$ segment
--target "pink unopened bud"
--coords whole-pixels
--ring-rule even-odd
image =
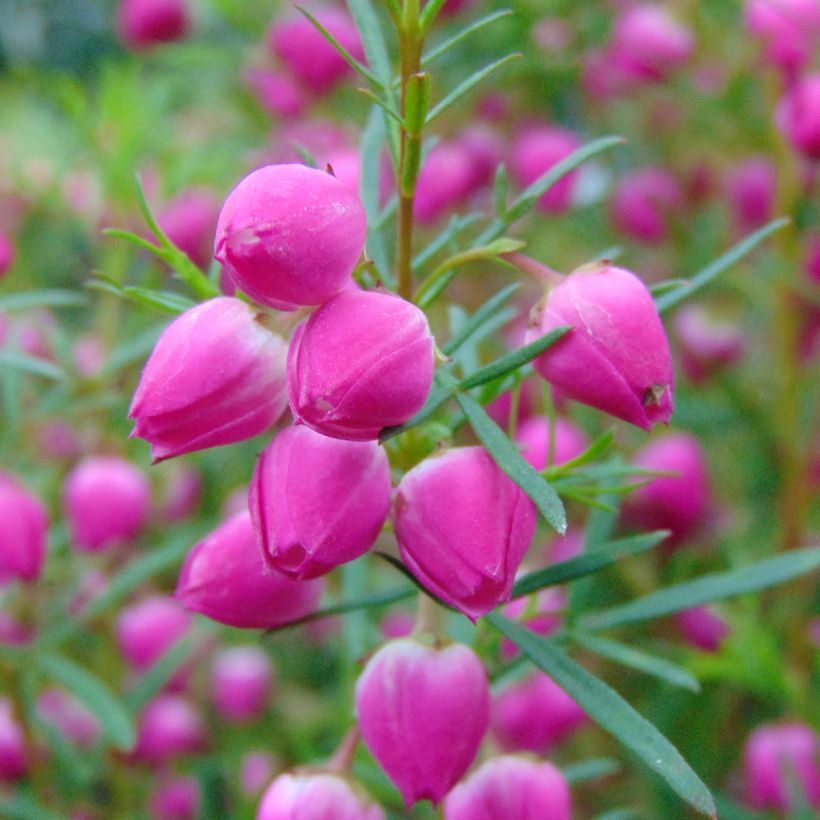
[[[36,707],[39,716],[56,727],[67,741],[79,747],[85,747],[95,744],[100,736],[100,725],[97,717],[72,695],[64,690],[56,688],[51,688],[42,692],[37,699]]]
[[[526,341],[531,342],[558,327],[567,325],[574,328],[532,363],[538,373],[567,397],[594,407],[646,430],[659,422],[667,423],[672,413],[674,373],[667,338],[650,293],[643,283],[630,271],[602,262],[577,269],[551,290],[532,312]]]
[[[690,32],[679,23],[662,7],[653,3],[644,3],[627,8],[614,25],[611,47],[611,56],[620,71],[635,81],[649,82],[660,81],[687,62],[694,49],[694,41]]]
[[[777,173],[774,165],[766,156],[755,156],[734,167],[727,176],[726,181],[727,194],[739,228],[744,234],[752,231],[771,220],[774,210],[777,185]]]
[[[455,787],[446,798],[444,806],[444,820],[547,820],[571,820],[571,796],[567,781],[558,769],[549,762],[532,760],[514,756],[502,756],[487,761],[466,780]]]
[[[163,333],[146,364],[132,401],[129,416],[137,421],[132,435],[150,441],[154,463],[184,453],[243,440],[263,432],[278,420],[286,406],[285,377],[286,343],[256,321],[250,308],[239,299],[220,296],[190,309],[173,321]]]
[[[355,699],[357,716],[363,739],[367,747],[400,791],[408,807],[424,797],[437,804],[463,775],[474,760],[489,721],[489,690],[485,670],[475,653],[464,644],[454,644],[439,650],[407,638],[387,643],[369,660],[357,683]]]
[[[251,646],[236,646],[219,652],[214,658],[211,671],[211,691],[214,704],[220,715],[231,722],[244,723],[258,716],[264,711],[273,688],[273,669],[267,655],[261,650]]]
[[[717,652],[731,631],[727,623],[711,609],[705,606],[700,606],[679,612],[675,616],[675,622],[687,642],[696,648],[709,653]]]
[[[812,73],[804,76],[796,81],[787,91],[777,108],[775,114],[777,124],[781,131],[794,148],[811,159],[820,159],[820,73]]]
[[[209,268],[212,257],[212,239],[220,208],[218,200],[210,190],[202,188],[191,188],[181,193],[168,203],[158,215],[158,224],[174,245],[182,251],[200,268]]]
[[[377,442],[346,441],[327,437],[298,424],[281,431],[259,458],[250,489],[249,506],[262,553],[268,565],[289,576],[303,580],[317,577],[365,553],[375,542],[389,513],[391,488],[389,464],[385,451]]]
[[[747,0],[744,11],[744,18],[750,32],[760,38],[765,46],[765,55],[774,65],[792,75],[807,63],[820,33],[820,3],[816,0]]]
[[[308,19],[300,15],[287,20],[274,22],[268,33],[268,42],[271,49],[295,77],[313,92],[320,95],[330,91],[352,71],[347,63],[336,50],[320,33]],[[357,28],[348,14],[337,8],[327,7],[313,11],[313,16],[355,59],[364,60],[364,52]]]
[[[555,126],[541,125],[532,125],[524,128],[517,136],[513,143],[509,160],[509,169],[516,182],[523,187],[531,184],[541,177],[551,168],[581,146],[581,141],[574,133]],[[554,185],[540,198],[538,205],[543,211],[556,213],[566,210],[571,204],[578,172],[571,172]]]
[[[394,526],[402,558],[418,580],[438,597],[457,608],[473,621],[509,598],[517,569],[531,541],[536,525],[535,507],[523,492],[506,476],[482,446],[453,449],[430,457],[408,472],[397,487],[394,511]]]
[[[255,95],[260,104],[269,112],[281,117],[298,117],[303,113],[306,101],[304,92],[289,75],[261,69],[251,69],[245,73],[245,81]]]
[[[312,314],[293,334],[288,357],[288,388],[291,410],[296,420],[327,436],[363,441],[376,439],[383,428],[405,422],[423,406],[431,387],[434,365],[434,343],[425,314],[411,303],[388,293],[348,290],[339,294]]]
[[[0,278],[4,277],[13,264],[16,256],[16,249],[12,242],[2,233],[0,233]]]
[[[14,716],[11,702],[8,698],[0,697],[0,781],[11,782],[24,778],[28,770],[28,763],[23,732],[21,727]]]
[[[149,805],[151,820],[196,820],[201,800],[199,781],[193,777],[186,777],[174,776],[159,783],[150,798]]]
[[[670,219],[682,210],[684,199],[683,192],[678,182],[672,174],[661,168],[645,168],[622,177],[614,190],[610,206],[610,216],[616,229],[629,237],[648,244],[660,243],[668,237]]]
[[[41,574],[47,548],[48,520],[45,508],[39,500],[20,485],[14,476],[0,472],[0,585],[16,579],[28,582],[37,580]]]
[[[414,203],[414,217],[421,225],[429,225],[434,223],[448,212],[464,202],[473,190],[474,170],[471,158],[461,145],[453,141],[448,143],[444,142],[437,144],[426,157],[418,178]]]
[[[742,330],[735,324],[717,321],[697,305],[691,304],[680,309],[675,316],[674,324],[676,333],[681,344],[681,363],[687,376],[696,383],[704,381],[709,375],[737,362],[745,354],[746,338]]]
[[[162,596],[151,596],[123,610],[118,617],[116,630],[118,643],[128,664],[137,671],[144,671],[153,665],[156,661],[188,632],[192,624],[191,616],[181,608],[179,604],[171,598]]]
[[[536,470],[542,471],[546,468],[550,449],[550,425],[548,419],[541,417],[533,417],[520,424],[516,432],[516,443],[521,447],[522,455]],[[572,422],[562,417],[556,417],[554,426],[555,438],[552,465],[558,466],[579,456],[588,447],[588,439],[584,432]]]
[[[262,797],[255,820],[384,820],[384,813],[380,807],[372,802],[362,789],[338,775],[325,773],[311,774],[283,774],[273,781]]]
[[[186,609],[201,613],[218,622],[241,628],[271,628],[289,623],[315,611],[322,593],[322,581],[294,581],[276,571],[266,567],[257,544],[250,514],[246,511],[231,518],[192,548],[182,567],[175,596]]]
[[[161,695],[150,702],[143,711],[139,720],[137,740],[133,754],[134,758],[143,762],[156,764],[163,763],[173,758],[203,752],[207,744],[204,724],[198,711],[184,698],[174,695]]]
[[[556,684],[546,674],[536,672],[529,677],[506,688],[493,697],[492,718],[493,732],[500,745],[507,751],[527,751],[539,754],[544,754],[575,732],[587,719],[585,712]]]
[[[786,813],[791,807],[790,793],[791,785],[796,786],[811,807],[820,809],[820,764],[817,757],[820,752],[820,738],[809,726],[799,723],[764,724],[753,731],[747,740],[744,752],[746,791],[747,801],[753,808],[762,809],[770,808]]]
[[[160,43],[181,39],[187,34],[190,24],[188,0],[121,0],[117,14],[117,31],[124,44],[135,51],[147,50]]]
[[[352,271],[363,250],[367,227],[365,211],[359,197],[341,182],[328,173],[297,164],[264,166],[245,177],[230,193],[219,216],[214,253],[238,287],[258,303],[283,310],[324,303],[349,283]]]
[[[63,501],[74,544],[83,551],[94,552],[106,549],[117,543],[134,539],[144,528],[150,504],[150,486],[144,473],[132,463],[117,457],[87,457],[68,474],[63,487]]]
[[[708,516],[710,507],[710,492],[706,459],[702,447],[696,438],[690,434],[682,432],[674,432],[655,439],[639,451],[634,458],[634,465],[649,470],[675,473],[651,479],[646,485],[637,489],[631,496],[625,508],[626,519],[646,529],[668,529],[672,532],[666,543],[670,546],[675,546],[693,536]]]

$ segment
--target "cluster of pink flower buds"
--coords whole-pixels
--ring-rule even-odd
[[[749,31],[763,42],[765,55],[770,62],[791,77],[807,64],[820,37],[820,4],[815,0],[747,0],[744,11],[744,18]]]

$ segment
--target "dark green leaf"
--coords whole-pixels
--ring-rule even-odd
[[[517,448],[486,413],[483,407],[467,393],[457,393],[456,399],[477,436],[501,469],[531,498],[546,521],[557,531],[562,534],[566,531],[567,524],[565,511],[558,495],[550,485],[521,455]]]
[[[565,654],[551,642],[536,635],[529,630],[496,613],[489,613],[487,620],[513,642],[544,672],[569,694],[588,715],[641,758],[649,767],[655,771],[688,803],[702,813],[715,818],[716,809],[710,792],[672,744],[650,723],[646,720],[615,691]]]
[[[580,625],[584,628],[599,630],[658,618],[714,601],[763,590],[816,570],[820,567],[820,546],[793,551],[740,568],[704,576],[692,581],[661,589],[628,603],[593,612],[583,617]]]
[[[500,291],[488,300],[469,318],[464,323],[443,348],[443,352],[447,355],[452,355],[498,311],[520,287],[520,283],[513,283]]]

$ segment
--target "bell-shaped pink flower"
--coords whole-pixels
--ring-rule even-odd
[[[319,32],[310,21],[301,15],[295,15],[289,19],[274,22],[267,35],[270,49],[299,81],[318,96],[329,92],[352,71],[347,63],[336,50]],[[356,27],[349,15],[340,9],[328,6],[312,12],[321,25],[351,54],[359,60],[364,60],[364,50]]]
[[[201,802],[201,792],[199,781],[194,777],[173,776],[166,777],[157,784],[149,800],[150,820],[196,820]]]
[[[14,244],[0,231],[0,280],[4,277],[13,264],[16,257],[16,250]]]
[[[528,186],[541,177],[555,165],[581,147],[581,140],[573,133],[560,127],[541,124],[533,124],[525,127],[518,133],[511,147],[508,165],[513,179],[522,187]],[[541,210],[551,213],[558,213],[566,210],[570,207],[578,174],[574,171],[565,176],[548,190],[539,200],[538,205]]]
[[[234,627],[264,629],[283,625],[309,614],[315,610],[322,594],[323,584],[320,580],[294,581],[277,571],[267,568],[258,547],[250,515],[247,511],[235,515],[194,546],[184,562],[177,585],[176,598],[186,609],[200,613],[214,620]]]
[[[674,319],[674,327],[680,344],[681,364],[685,373],[693,382],[700,383],[711,375],[737,362],[744,354],[746,347],[746,337],[742,329],[736,324],[715,319],[702,308],[695,304],[689,304],[678,310]]]
[[[674,373],[667,338],[651,295],[645,285],[633,273],[604,261],[577,269],[549,291],[532,311],[526,341],[531,342],[560,326],[571,326],[572,330],[533,362],[536,371],[566,397],[594,407],[646,430],[659,422],[667,423],[672,413]]]
[[[786,92],[774,113],[778,127],[795,150],[814,160],[820,159],[820,73],[812,73],[804,76],[795,81]]]
[[[406,474],[397,488],[394,507],[394,526],[402,558],[416,578],[435,595],[458,609],[473,621],[509,598],[517,569],[531,541],[536,525],[534,504],[501,470],[482,446],[452,449],[426,459]]]
[[[704,451],[696,438],[689,433],[675,432],[654,439],[639,451],[634,458],[634,465],[649,470],[674,473],[675,475],[655,477],[633,493],[625,506],[625,518],[645,529],[665,529],[672,530],[666,545],[674,546],[691,537],[705,521],[710,511],[710,492],[707,465]]]
[[[790,808],[790,781],[794,783],[801,791],[806,802],[815,809],[820,808],[820,736],[806,724],[790,723],[761,725],[751,733],[745,745],[744,758],[746,794],[748,803],[755,809],[773,809],[786,814]]]
[[[220,208],[219,202],[212,192],[205,188],[191,188],[182,192],[164,206],[157,219],[158,224],[174,245],[185,253],[198,267],[208,269],[212,258],[212,240]]]
[[[249,505],[262,553],[268,565],[289,576],[302,580],[321,576],[338,565],[353,560],[366,552],[375,542],[389,513],[391,488],[389,463],[384,449],[374,441],[347,441],[326,437],[301,424],[283,429],[261,454],[251,483]]]
[[[485,670],[475,653],[464,644],[453,644],[440,650],[406,637],[387,643],[369,660],[356,685],[355,703],[359,725],[364,743],[401,793],[408,807],[424,797],[437,804],[464,774],[474,759],[487,728],[489,717],[489,690]]]
[[[150,503],[150,487],[147,477],[138,467],[122,458],[110,456],[87,457],[75,466],[66,478],[63,487],[63,504],[74,544],[81,550],[91,552],[105,550],[118,542],[131,541],[141,533],[145,525]]]
[[[275,779],[262,796],[256,815],[256,820],[384,820],[384,811],[368,797],[363,789],[339,775],[320,772],[313,774],[284,773]]]
[[[729,625],[715,612],[711,608],[704,606],[699,606],[676,613],[674,617],[675,623],[687,643],[702,651],[712,653],[717,652],[731,631]]]
[[[155,764],[162,764],[173,758],[204,752],[207,745],[205,726],[200,713],[185,699],[179,696],[166,694],[159,696],[147,704],[138,721],[137,741],[133,753],[134,758],[143,762]]]
[[[188,0],[121,0],[117,13],[117,31],[124,44],[135,51],[147,50],[160,43],[181,39],[186,35],[190,27],[190,16]]]
[[[390,294],[372,291],[346,290],[321,307],[297,328],[291,341],[288,359],[288,388],[291,410],[296,420],[327,436],[358,441],[375,440],[383,428],[408,421],[423,405],[431,388],[434,366],[434,343],[425,314],[411,303]]]
[[[684,196],[681,186],[672,174],[663,168],[650,167],[638,170],[623,176],[615,187],[610,204],[610,217],[616,230],[640,242],[655,244],[662,242],[668,237],[670,219],[682,211],[684,203]]]
[[[493,697],[492,712],[492,727],[494,736],[504,750],[512,752],[522,751],[545,754],[580,728],[587,720],[586,714],[567,693],[542,672],[535,672],[530,676],[505,688]]]
[[[744,233],[750,232],[770,221],[773,217],[777,188],[777,171],[773,162],[765,156],[759,155],[749,158],[731,169],[726,178],[726,192],[739,229]]]
[[[47,550],[48,520],[45,508],[39,500],[20,485],[14,476],[0,472],[0,585],[15,579],[27,582],[36,581],[41,574]]]
[[[220,296],[190,309],[173,321],[162,334],[146,364],[133,398],[129,414],[136,422],[132,435],[150,441],[154,463],[188,452],[244,440],[265,431],[279,419],[287,405],[285,378],[287,347],[283,339],[258,323],[249,307],[239,299]]]
[[[325,303],[351,281],[351,274],[363,250],[367,228],[365,210],[358,195],[329,173],[297,164],[266,165],[245,177],[230,193],[223,206],[217,226],[214,253],[238,288],[259,303],[282,310]]]
[[[262,650],[252,646],[235,646],[218,652],[213,659],[210,684],[212,699],[217,712],[226,719],[234,723],[244,723],[257,717],[264,711],[272,692],[274,679],[272,666],[269,658]]]
[[[563,774],[552,763],[513,756],[503,756],[488,760],[467,779],[455,787],[446,798],[444,805],[444,820],[538,820],[571,820],[571,798],[569,786]]]
[[[765,47],[765,55],[770,62],[792,76],[807,63],[820,35],[820,3],[816,0],[747,0],[744,10],[744,19],[750,32],[761,40]]]
[[[13,782],[24,778],[29,768],[23,730],[14,715],[11,701],[5,697],[0,697],[0,782]]]
[[[541,417],[531,417],[517,427],[515,439],[521,450],[523,456],[537,471],[543,471],[547,466],[550,444],[550,425],[548,419]],[[558,466],[579,456],[585,451],[589,443],[587,436],[577,425],[564,417],[556,417],[554,426],[555,438],[552,466]]]
[[[192,618],[174,599],[154,594],[123,610],[117,619],[116,634],[120,648],[127,662],[134,670],[141,672],[148,669],[189,631],[192,625]]]

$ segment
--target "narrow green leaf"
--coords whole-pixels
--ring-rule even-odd
[[[745,807],[739,805],[728,797],[719,793],[715,793],[715,799],[720,820],[766,820],[767,816],[757,812],[753,812]]]
[[[425,66],[477,31],[503,18],[513,14],[512,9],[502,9],[491,13],[462,28],[455,34],[433,48],[421,57],[421,65]],[[425,11],[432,5],[432,1],[425,7]]]
[[[71,691],[99,720],[103,733],[113,745],[122,750],[127,751],[133,747],[136,739],[136,730],[130,715],[108,686],[97,677],[64,656],[56,654],[44,654],[37,657],[37,662],[44,673]]]
[[[293,147],[303,164],[311,168],[316,169],[318,168],[318,164],[312,152],[302,144],[294,141]]]
[[[412,268],[415,273],[425,265],[440,251],[456,239],[461,233],[481,218],[478,214],[471,214],[466,216],[453,216],[448,225],[430,244],[413,259]]]
[[[443,348],[443,352],[447,355],[452,355],[476,333],[509,299],[520,287],[520,283],[514,283],[504,288],[489,299],[469,317]]]
[[[669,534],[668,529],[622,538],[598,545],[572,558],[525,575],[516,582],[513,589],[512,598],[516,598],[531,594],[546,587],[559,584],[592,574],[624,558],[638,555],[653,548],[663,541]]]
[[[521,455],[516,447],[487,414],[483,407],[469,395],[464,393],[456,393],[456,399],[477,436],[503,472],[513,480],[535,504],[541,514],[554,529],[562,534],[566,531],[567,524],[565,511],[558,495],[550,485]]]
[[[568,325],[554,329],[539,339],[507,354],[465,378],[460,385],[461,389],[471,389],[494,380],[511,372],[528,363],[559,341],[571,329]]]
[[[672,744],[615,691],[564,653],[551,642],[536,635],[524,627],[496,613],[490,613],[486,618],[490,623],[518,646],[533,662],[536,666],[551,677],[596,722],[634,752],[652,769],[656,772],[688,803],[701,813],[716,818],[716,811],[713,799],[708,789]]]
[[[198,644],[194,639],[189,637],[176,642],[156,661],[125,696],[125,704],[128,710],[136,718],[150,700],[155,697],[168,682],[180,666],[188,660],[197,648]]]
[[[706,575],[692,581],[664,588],[627,603],[590,613],[582,618],[579,625],[586,629],[605,629],[662,617],[687,609],[715,601],[763,590],[816,570],[820,567],[820,547],[811,547],[793,551],[747,566],[723,572]]]
[[[627,807],[610,810],[596,816],[593,820],[640,820],[640,816],[635,810]],[[723,820],[723,815],[721,815],[722,820]]]
[[[446,0],[429,0],[421,12],[419,19],[419,26],[422,32],[426,31],[435,20]]]
[[[576,468],[597,460],[601,456],[610,448],[614,439],[614,428],[610,428],[594,441],[579,455],[573,459],[563,463],[559,466],[547,469],[546,473],[549,478],[556,478],[560,476],[571,472]]]
[[[434,386],[421,410],[406,422],[401,425],[383,428],[380,433],[378,440],[382,443],[422,423],[432,415],[454,395],[454,388],[442,386],[438,387]]]
[[[677,665],[666,660],[643,652],[625,644],[596,636],[574,633],[573,637],[576,642],[591,652],[625,666],[652,676],[671,684],[695,692],[700,692],[700,685],[697,679],[686,670]]]
[[[494,207],[499,218],[504,219],[507,213],[508,183],[508,176],[506,170],[506,166],[502,163],[497,166],[496,172],[494,177],[493,194]]]
[[[570,785],[597,779],[619,773],[623,767],[618,761],[612,758],[593,758],[565,766],[560,769]]]
[[[772,234],[790,223],[789,218],[781,218],[771,222],[740,241],[729,250],[699,272],[684,284],[673,290],[665,293],[654,300],[659,313],[664,313],[692,295],[713,280],[722,272],[736,263],[749,253],[761,242]]]
[[[12,350],[0,350],[0,367],[13,368],[31,374],[41,376],[58,381],[65,378],[65,374],[59,366],[53,363],[25,353]]]
[[[139,287],[127,286],[122,289],[124,295],[132,301],[150,307],[155,307],[172,314],[178,315],[196,306],[196,302],[179,294],[166,291],[158,291]]]
[[[130,231],[114,228],[106,228],[101,231],[107,237],[122,239],[140,248],[149,252],[165,262],[166,256],[164,249],[158,246],[141,236]]]
[[[0,298],[0,311],[9,312],[20,310],[26,310],[39,307],[83,307],[87,305],[88,301],[84,294],[69,290],[55,289],[42,289],[40,290],[32,290],[6,295]]]

